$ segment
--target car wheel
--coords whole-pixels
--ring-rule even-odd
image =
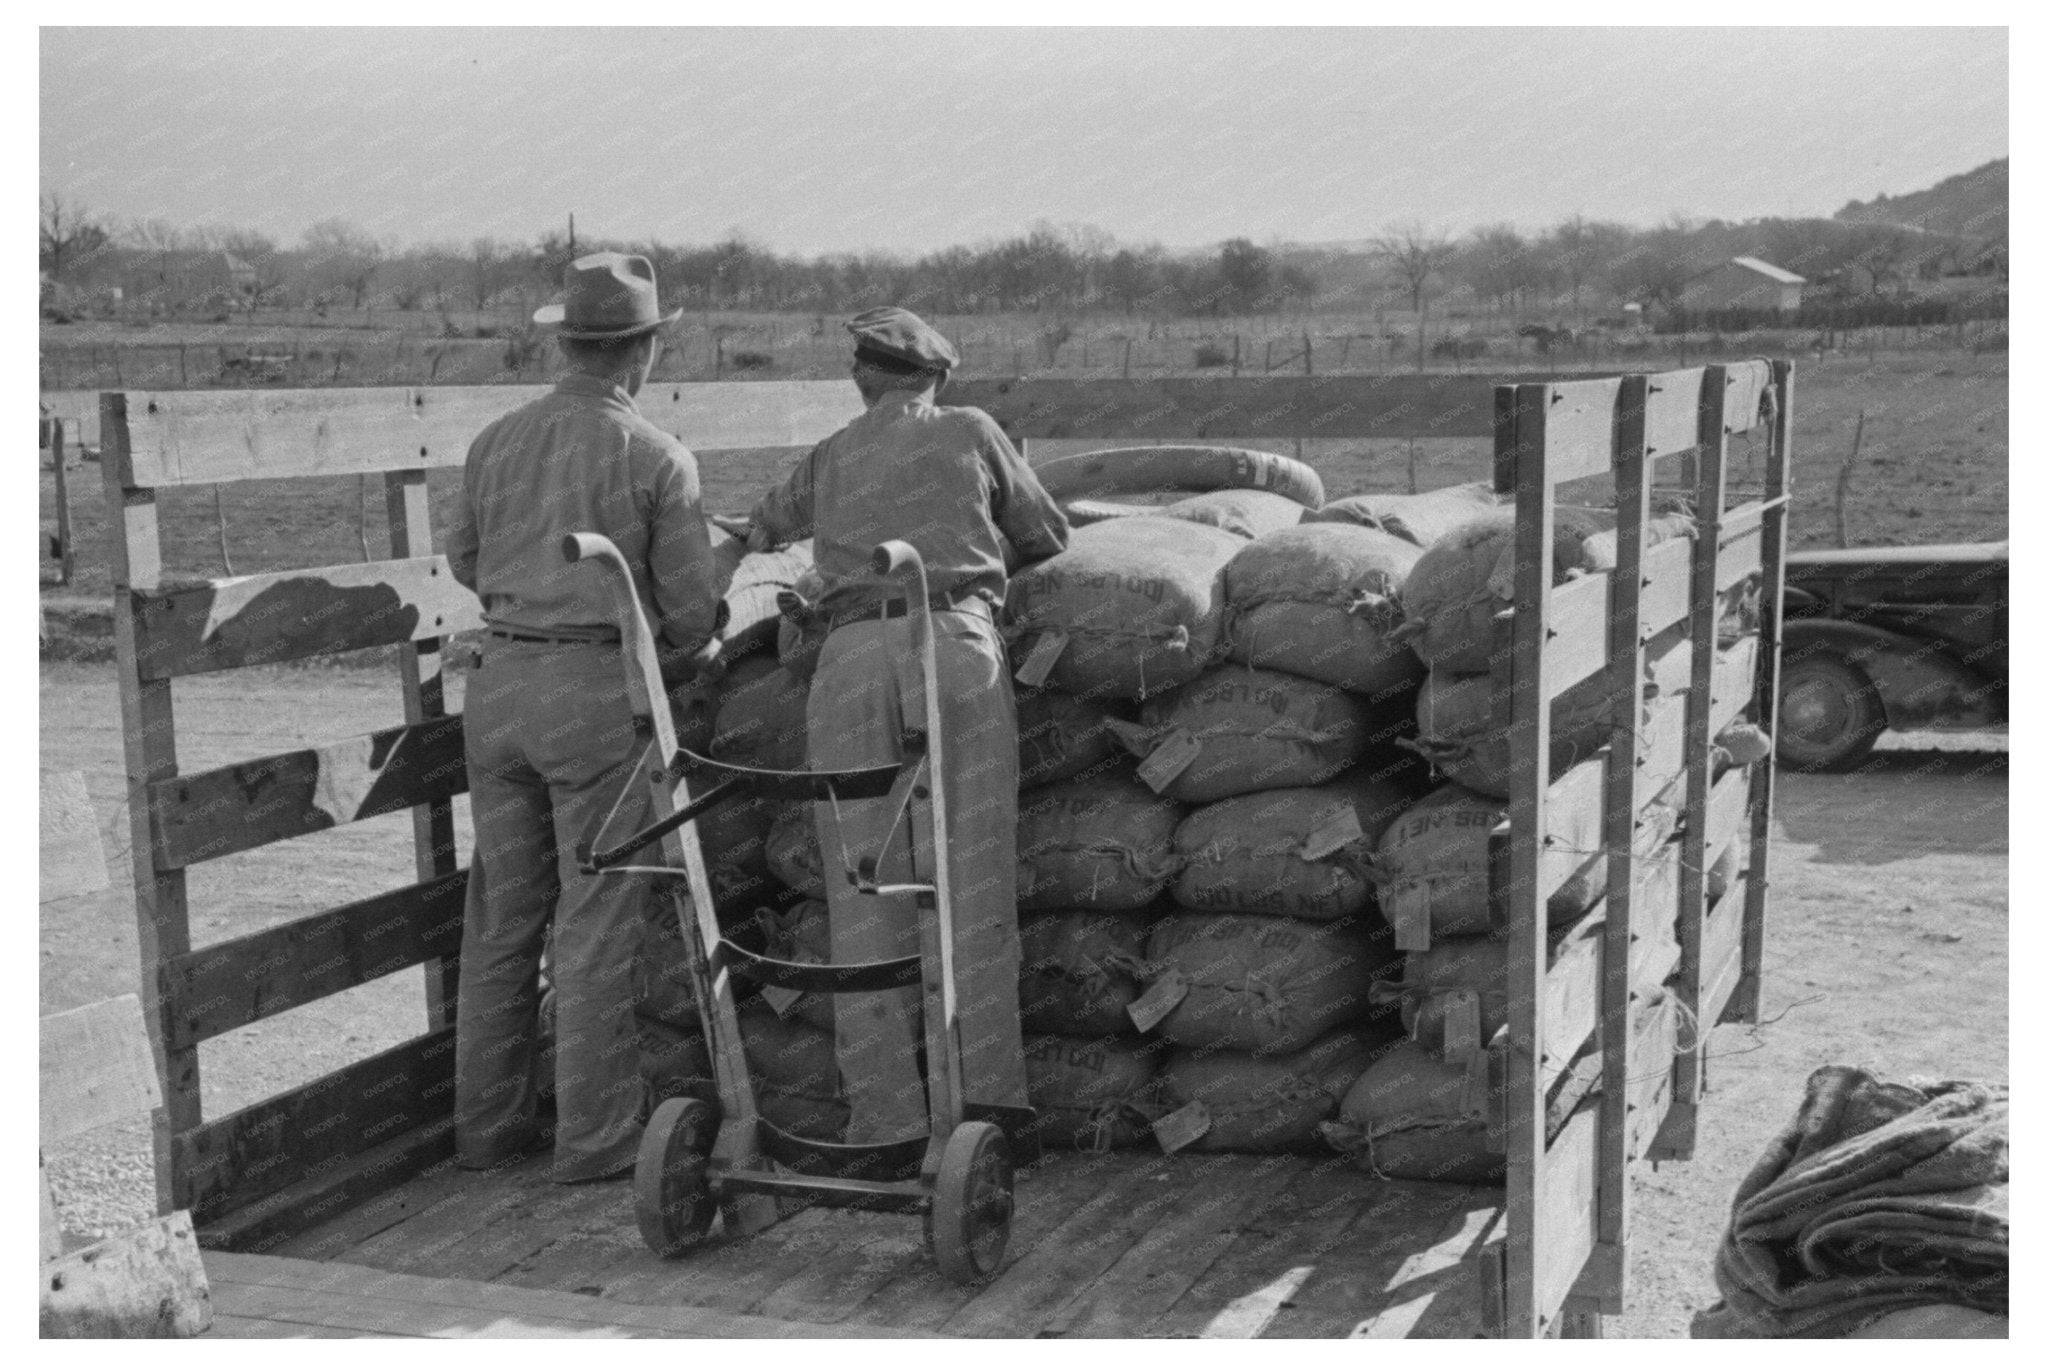
[[[1777,751],[1781,765],[1802,772],[1839,772],[1854,768],[1868,756],[1887,724],[1882,703],[1865,673],[1836,653],[1814,652],[1787,658],[1781,673],[1777,729]]]

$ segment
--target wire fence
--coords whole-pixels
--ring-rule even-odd
[[[1789,329],[1681,334],[1593,331],[1532,336],[1430,328],[1418,354],[1415,333],[1396,329],[1337,331],[1262,326],[1207,328],[1194,324],[1075,331],[1064,326],[949,328],[962,355],[961,374],[1142,379],[1191,376],[1348,375],[1426,371],[1467,372],[1536,367],[1565,371],[1672,367],[1757,354],[1795,354],[1814,359],[1906,351],[2004,351],[2007,327],[2001,319],[1955,325],[1875,327],[1818,334]],[[39,379],[44,390],[340,387],[544,383],[561,375],[558,351],[529,328],[501,335],[486,325],[480,337],[334,328],[236,340],[75,342],[44,338]],[[701,325],[672,333],[653,376],[663,381],[820,379],[843,377],[851,351],[842,333],[796,324]]]

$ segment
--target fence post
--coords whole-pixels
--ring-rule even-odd
[[[1241,362],[1241,336],[1234,333],[1233,338],[1232,365],[1232,378],[1239,377]]]
[[[57,556],[59,563],[59,583],[67,586],[72,581],[74,564],[74,549],[69,516],[67,475],[65,469],[65,425],[62,419],[53,419],[50,434],[52,460],[55,478]]]
[[[1302,336],[1304,347],[1303,357],[1306,375],[1312,377],[1314,373],[1313,365],[1312,344],[1309,334],[1305,331]]]
[[[178,347],[179,375],[180,388],[189,387],[189,382],[187,375],[186,345],[181,342]]]

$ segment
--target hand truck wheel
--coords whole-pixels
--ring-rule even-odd
[[[643,1135],[636,1159],[634,1183],[636,1219],[645,1244],[660,1256],[674,1257],[702,1242],[718,1208],[709,1184],[707,1154],[715,1138],[718,1122],[714,1107],[702,1100],[684,1097],[665,1100],[656,1110]]]
[[[1012,1171],[1005,1137],[995,1124],[971,1120],[955,1129],[943,1149],[930,1204],[925,1214],[927,1241],[942,1273],[960,1285],[976,1285],[992,1279],[1001,1268],[1014,1206]]]

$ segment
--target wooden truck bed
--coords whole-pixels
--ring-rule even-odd
[[[1740,715],[1772,731],[1792,415],[1791,365],[1758,361],[1606,379],[1430,375],[1123,382],[1005,379],[955,385],[948,401],[985,408],[1015,439],[1494,439],[1494,489],[1515,498],[1515,611],[1502,614],[1497,693],[1514,757],[1509,823],[1496,836],[1496,882],[1508,938],[1499,1095],[1507,1177],[1504,1191],[1380,1182],[1342,1160],[1062,1155],[1025,1174],[1008,1270],[972,1295],[938,1279],[911,1219],[808,1210],[756,1237],[666,1264],[641,1247],[627,1185],[559,1190],[534,1165],[486,1177],[448,1171],[454,990],[466,872],[457,863],[452,801],[466,788],[460,718],[445,709],[443,640],[479,624],[478,606],[433,550],[426,471],[458,465],[473,434],[533,391],[450,389],[105,394],[100,408],[144,1003],[164,1087],[156,1154],[161,1209],[187,1209],[218,1270],[224,1330],[345,1326],[400,1333],[491,1332],[501,1305],[552,1330],[728,1335],[885,1329],[965,1335],[1590,1335],[1625,1306],[1630,1176],[1640,1160],[1687,1158],[1704,1094],[1700,1037],[1717,1022],[1758,1018],[1773,788],[1770,764],[1721,772],[1714,741]],[[159,490],[186,485],[337,475],[384,481],[389,559],[191,583],[166,571],[156,514]],[[406,726],[196,773],[179,769],[172,682],[192,674],[397,645]],[[417,880],[254,934],[195,944],[186,869],[277,841],[402,809],[413,812]],[[283,1011],[427,963],[426,1030],[406,1043],[224,1116],[203,1113],[199,1046]],[[850,383],[659,385],[640,394],[641,409],[701,453],[808,446],[859,410]],[[1618,725],[1600,761],[1552,772],[1550,712],[1559,695],[1600,676],[1624,715],[1656,696],[1639,726]],[[1567,868],[1545,853],[1566,829],[1599,830],[1607,884],[1602,906],[1552,943],[1545,904]],[[1591,499],[1616,508],[1615,571],[1554,582],[1551,549],[1558,510]],[[1695,534],[1658,543],[1647,532],[1660,479],[1692,496]],[[1762,496],[1730,506],[1729,440],[1763,441]],[[1756,605],[1746,642],[1718,651],[1725,594],[1747,585]],[[1445,1041],[1476,1078],[1494,1050],[1468,1023]],[[1426,948],[1427,924],[1395,926],[1402,949]],[[1728,848],[1743,854],[1716,895],[1711,871]],[[1677,837],[1650,816],[1659,803],[1680,813]]]
[[[1375,1179],[1348,1158],[1162,1155],[1156,1152],[1052,1155],[1018,1174],[1018,1207],[1005,1271],[979,1291],[950,1284],[932,1267],[915,1217],[810,1208],[749,1239],[717,1238],[699,1253],[666,1262],[644,1248],[634,1224],[630,1181],[561,1187],[548,1182],[544,1157],[492,1174],[438,1167],[274,1248],[269,1256],[206,1253],[221,1335],[276,1335],[345,1332],[433,1335],[583,1330],[602,1335],[926,1335],[1018,1337],[1476,1337],[1481,1323],[1476,1249],[1501,1235],[1500,1189]]]

